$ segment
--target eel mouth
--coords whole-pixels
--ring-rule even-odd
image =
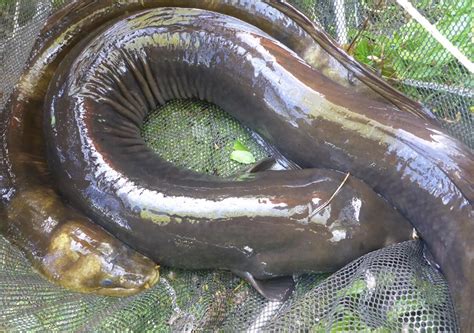
[[[121,281],[122,286],[118,287],[106,288],[99,288],[94,291],[94,293],[105,296],[121,297],[132,296],[139,293],[151,288],[158,282],[160,278],[159,269],[160,265],[156,265],[145,278],[141,280],[141,283],[137,283],[137,280]]]

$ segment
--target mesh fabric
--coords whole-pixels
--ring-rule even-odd
[[[464,67],[418,23],[412,18],[394,0],[325,0],[317,1],[317,6],[313,0],[294,0],[290,2],[307,14],[309,18],[319,22],[326,30],[358,60],[379,73],[393,85],[412,98],[422,102],[431,109],[449,133],[474,148],[474,79],[472,74]],[[468,0],[438,2],[437,1],[412,1],[417,10],[421,13],[468,58],[473,61],[474,57],[472,21],[472,2]]]
[[[165,268],[161,270],[161,279],[155,287],[136,296],[121,298],[79,294],[56,287],[40,277],[31,267],[21,253],[0,237],[0,330],[11,331],[142,331],[146,330],[167,331],[196,331],[207,330],[240,331],[272,331],[353,332],[357,331],[376,332],[410,331],[453,332],[457,331],[456,321],[446,284],[440,273],[427,264],[423,256],[422,245],[420,241],[410,241],[388,247],[361,257],[331,276],[310,274],[297,277],[297,287],[294,296],[284,303],[266,301],[248,285],[229,272],[217,271],[187,271]]]

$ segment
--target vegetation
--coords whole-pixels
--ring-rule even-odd
[[[398,80],[409,79],[419,80],[451,85],[455,84],[459,87],[468,84],[472,84],[455,58],[450,55],[424,28],[411,18],[407,17],[400,19],[403,11],[398,5],[392,2],[382,2],[374,3],[370,0],[365,0],[360,3],[366,7],[367,17],[361,27],[349,31],[350,40],[356,38],[349,50],[357,60],[371,67],[387,78]],[[472,4],[470,0],[450,1],[421,0],[416,3],[416,7],[435,25],[440,32],[459,48],[462,53],[472,58],[473,52],[471,41],[473,37],[472,20]],[[393,29],[384,29],[389,27]]]

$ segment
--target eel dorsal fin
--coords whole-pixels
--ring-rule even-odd
[[[236,271],[232,272],[244,279],[252,285],[262,296],[271,301],[286,301],[291,295],[294,291],[295,287],[295,282],[292,276],[285,276],[262,280],[254,278],[252,274],[248,272]]]

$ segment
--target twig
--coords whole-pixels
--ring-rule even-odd
[[[355,44],[358,40],[362,34],[367,28],[369,24],[369,19],[370,15],[368,13],[361,27],[358,31],[356,36],[353,39],[349,46],[347,47],[346,52],[350,54],[351,51]],[[382,6],[382,1],[384,0],[379,0],[376,6],[375,5],[375,10],[376,10]]]
[[[312,212],[309,218],[310,219],[319,212],[330,204],[330,203],[340,191],[346,182],[350,175],[349,171],[341,183],[329,199],[326,201],[315,210]]]
[[[365,31],[368,25],[369,17],[367,16],[364,21],[361,27],[358,31],[356,36],[353,39],[349,46],[347,47],[346,52],[350,54],[351,54],[351,51],[355,44],[358,40],[363,32],[364,31]]]
[[[233,289],[233,293],[235,293],[244,285],[246,281],[245,280],[241,280],[239,284]]]

